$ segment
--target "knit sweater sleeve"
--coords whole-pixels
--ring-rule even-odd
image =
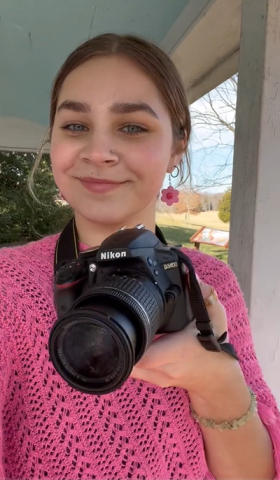
[[[0,257],[0,340],[0,478],[1,480],[5,478],[4,456],[4,419],[5,409],[9,393],[8,391],[9,383],[11,378],[12,364],[12,355],[11,340],[12,334],[11,324],[14,324],[16,320],[16,312],[15,305],[18,305],[19,301],[17,290],[12,282],[12,278],[9,260],[10,250],[3,248],[2,247]]]
[[[10,373],[8,353],[8,348],[7,341],[3,332],[0,326],[0,480],[5,478],[4,472],[3,457],[3,419],[4,403],[7,389],[8,381]]]
[[[227,314],[228,324],[229,340],[234,346],[239,357],[241,367],[245,376],[247,383],[256,394],[258,403],[258,412],[261,419],[270,434],[274,449],[274,455],[277,474],[275,480],[280,478],[280,414],[278,410],[276,401],[265,381],[255,352],[247,309],[243,296],[236,278],[231,269],[226,265],[214,258],[206,256],[198,252],[190,255],[188,250],[185,254],[189,255],[193,262],[197,273],[201,279],[215,288],[221,302],[224,306]]]

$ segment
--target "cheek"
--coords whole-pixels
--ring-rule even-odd
[[[70,187],[70,177],[66,174],[69,169],[73,163],[73,160],[72,162],[67,149],[61,142],[57,142],[53,141],[55,142],[51,142],[50,153],[51,162],[52,166],[52,172],[54,181],[59,189],[65,192],[65,188]]]
[[[50,155],[53,171],[57,173],[57,174],[65,172],[73,165],[75,156],[74,148],[68,143],[62,141],[58,141],[54,138],[51,142],[50,151]]]
[[[162,185],[167,169],[170,158],[170,145],[163,145],[164,142],[161,141],[146,145],[141,149],[141,152],[136,150],[137,157],[135,160],[134,167],[132,163],[132,169],[134,168],[137,174],[140,178],[144,180],[147,185],[151,185],[155,188]]]

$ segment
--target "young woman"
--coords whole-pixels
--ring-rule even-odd
[[[57,235],[21,247],[1,249],[0,257],[0,479],[7,479],[136,479],[267,479],[280,478],[280,418],[275,401],[264,381],[254,351],[245,304],[235,277],[226,265],[195,250],[184,250],[193,262],[216,338],[228,330],[230,340],[238,355],[239,361],[224,352],[217,353],[206,350],[198,340],[197,331],[193,322],[181,331],[163,336],[154,341],[132,371],[131,375],[119,389],[105,395],[90,395],[71,388],[55,369],[49,357],[48,345],[50,333],[57,317],[53,296],[53,267]],[[140,223],[155,233],[155,204],[165,176],[180,169],[185,174],[188,166],[183,165],[191,128],[189,109],[182,82],[171,60],[156,46],[135,37],[107,34],[89,40],[74,51],[60,69],[53,86],[51,102],[49,137],[53,177],[62,195],[73,208],[80,251],[101,244],[105,238],[124,226],[131,228]]]

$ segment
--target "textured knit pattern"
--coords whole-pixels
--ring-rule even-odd
[[[48,355],[48,341],[50,330],[56,319],[52,291],[54,249],[56,240],[55,236],[21,247],[0,249],[0,479],[13,480],[48,479],[65,480],[106,479],[171,480],[212,478],[206,464],[201,431],[190,415],[188,395],[184,390],[176,388],[162,389],[141,381],[130,379],[117,391],[105,396],[86,395],[74,390],[64,382],[54,369]],[[248,319],[243,298],[234,275],[226,265],[213,258],[194,250],[187,250],[201,279],[215,286],[228,314],[230,338],[238,353],[248,383],[257,394],[260,414],[269,431],[273,441],[278,472],[280,471],[280,418],[274,398],[264,382],[253,348]]]

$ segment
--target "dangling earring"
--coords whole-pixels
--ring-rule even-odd
[[[177,178],[179,174],[179,170],[178,166],[175,166],[173,171],[169,176],[169,184],[168,188],[164,189],[162,189],[161,194],[161,201],[165,203],[169,206],[179,202],[179,191],[172,186],[171,183],[171,177],[173,178]],[[175,170],[175,175],[174,173]]]

